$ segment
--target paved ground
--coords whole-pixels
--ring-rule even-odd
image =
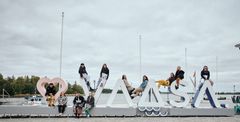
[[[12,119],[0,119],[0,122],[55,122],[53,121],[58,122],[240,122],[240,116],[236,116],[232,117],[163,117],[159,118],[155,117],[148,118],[150,117],[139,117],[121,118],[81,118],[77,119],[75,118],[32,118],[18,119],[20,118]]]

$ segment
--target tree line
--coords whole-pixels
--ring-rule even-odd
[[[38,89],[37,91],[36,85],[38,81],[41,78],[38,76],[22,76],[16,77],[13,75],[14,76],[10,76],[4,77],[0,72],[0,87],[1,93],[0,91],[0,96],[2,96],[3,89],[5,89],[10,95],[11,96],[23,96],[30,95],[39,94]],[[82,94],[84,94],[83,88],[80,85],[79,86],[75,80],[74,84],[70,84],[68,81],[68,89],[66,93],[67,94],[75,94],[76,92]],[[104,88],[102,92],[103,93],[111,93],[112,91],[112,89],[106,88]],[[120,91],[119,89],[118,93],[122,93],[121,89]],[[58,89],[58,85],[56,85],[56,90]]]
[[[4,89],[11,95],[9,96],[14,96],[22,94],[22,95],[26,94],[27,95],[39,94],[39,92],[37,90],[36,85],[40,77],[36,76],[21,76],[17,77],[13,76],[9,77],[10,76],[4,77],[0,72],[0,84],[1,96],[3,91],[2,89]],[[83,90],[82,87],[75,82],[76,83],[72,84],[68,83],[68,89],[66,93],[67,94],[73,94],[77,92],[83,94]],[[56,90],[58,89],[58,85],[56,85]]]

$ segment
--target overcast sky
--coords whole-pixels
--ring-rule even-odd
[[[78,70],[80,63],[84,62],[92,81],[98,79],[103,62],[107,64],[110,70],[110,77],[107,86],[111,88],[113,84],[123,73],[127,75],[130,82],[135,86],[140,85],[139,56],[139,35],[142,34],[142,74],[146,74],[153,79],[166,79],[170,72],[174,72],[179,64],[186,71],[185,80],[189,80],[189,76],[195,71],[197,72],[197,79],[200,79],[199,73],[204,65],[208,65],[211,72],[211,79],[220,84],[228,83],[230,88],[234,82],[239,84],[240,74],[240,50],[234,47],[235,44],[240,43],[240,0],[185,0],[169,0],[165,1],[155,0],[120,0],[116,1],[112,0],[67,0],[63,1],[57,0],[0,0],[0,73],[6,76],[36,75],[41,77],[46,76],[51,78],[59,76],[59,62],[61,23],[61,12],[65,11],[64,23],[63,56],[62,76],[64,80],[72,83],[79,80]],[[218,66],[218,81],[216,81],[216,63]],[[185,47],[187,50],[187,63],[185,63]],[[217,64],[215,58],[218,57]]]

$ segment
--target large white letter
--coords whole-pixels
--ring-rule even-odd
[[[108,98],[107,106],[112,107],[114,107],[112,105],[113,101],[117,94],[117,92],[120,86],[121,88],[121,89],[123,92],[123,94],[125,97],[129,106],[129,107],[133,107],[133,103],[128,92],[126,87],[124,83],[120,78],[119,81],[118,79],[114,87],[109,99]]]
[[[182,102],[178,102],[171,100],[170,99],[170,104],[177,107],[186,107],[190,100],[190,99],[187,93],[182,92],[178,90],[176,90],[175,85],[176,85],[176,81],[172,82],[172,83],[170,87],[172,93],[177,96],[185,98],[184,99],[184,101]]]
[[[103,90],[103,89],[105,86],[107,80],[104,78],[105,79],[102,78],[100,83],[94,96],[95,98],[95,104],[97,104]],[[102,82],[103,86],[100,85]]]
[[[149,80],[147,85],[144,91],[143,92],[138,104],[138,107],[162,107],[164,106],[164,102],[163,102],[158,89],[156,85],[154,80]],[[152,96],[153,95],[156,101],[149,101],[147,102],[145,101],[147,97],[149,97],[150,94]]]
[[[80,77],[80,84],[82,87],[84,91],[85,96],[86,98],[89,94],[89,91],[87,86],[83,78],[82,80]]]
[[[200,86],[198,90],[195,95],[192,103],[193,107],[199,107],[200,102],[202,101],[205,93],[206,93],[207,96],[209,101],[210,101],[211,106],[215,108],[218,107],[220,107],[220,105],[215,95],[215,92],[214,92],[210,83],[207,79],[203,84],[200,84]]]

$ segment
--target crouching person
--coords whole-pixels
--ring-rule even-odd
[[[47,86],[45,95],[46,97],[46,101],[48,102],[48,106],[50,107],[54,106],[52,107],[56,106],[54,105],[55,101],[54,95],[56,94],[56,91],[53,83],[51,83]]]
[[[86,102],[83,96],[82,96],[78,93],[76,93],[76,95],[73,101],[73,111],[75,115],[75,117],[79,118],[81,116],[83,108],[84,107]]]
[[[86,102],[85,109],[85,113],[87,117],[88,117],[92,116],[91,111],[94,106],[95,106],[94,102],[95,104],[94,92],[91,92],[88,97]]]

